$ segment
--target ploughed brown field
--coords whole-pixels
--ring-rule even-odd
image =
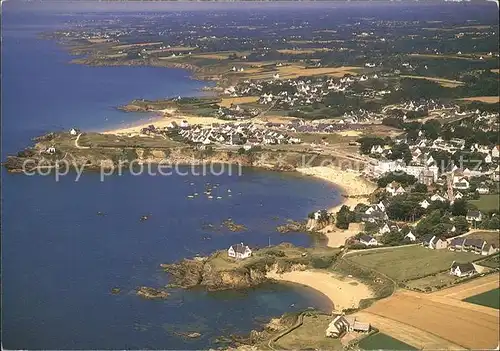
[[[497,310],[460,301],[467,296],[474,295],[498,286],[498,275],[494,274],[479,279],[431,294],[424,294],[405,291],[399,291],[389,298],[379,301],[364,311],[367,317],[374,314],[373,323],[377,328],[377,320],[381,317],[421,330],[422,335],[432,334],[439,338],[460,346],[471,349],[493,349],[498,346],[500,331],[500,319]]]

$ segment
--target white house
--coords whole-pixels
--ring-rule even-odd
[[[450,269],[450,274],[455,276],[460,277],[470,276],[476,273],[476,271],[473,264],[471,263],[465,263],[461,264],[457,263],[454,261]]]
[[[492,155],[488,154],[487,154],[484,159],[484,162],[488,164],[491,163],[492,163]]]
[[[482,220],[482,213],[479,211],[475,211],[469,210],[466,215],[466,220],[470,222],[474,222],[473,221],[477,222],[481,222]]]
[[[480,194],[489,194],[490,191],[488,186],[486,184],[482,183],[476,188],[476,191]]]
[[[454,189],[466,190],[469,189],[470,185],[466,178],[461,178],[461,179],[454,183],[453,186]]]
[[[494,158],[499,158],[500,156],[500,148],[497,144],[497,146],[494,146],[491,151],[491,156]]]
[[[347,331],[348,331],[349,327],[349,323],[348,322],[343,315],[337,315],[328,326],[326,330],[326,337],[330,337],[337,338],[339,337]]]
[[[184,120],[182,122],[181,120],[180,127],[183,128],[188,128],[189,126],[189,125],[188,121]]]
[[[430,205],[430,204],[425,198],[424,200],[419,203],[419,204],[422,208],[427,209]]]
[[[244,259],[250,257],[252,253],[252,250],[247,246],[242,243],[234,245],[232,245],[228,250],[228,256],[233,258],[240,259]]]
[[[360,240],[359,238],[360,243],[361,243],[367,246],[377,246],[378,244],[377,240],[374,238],[370,236],[366,235],[361,235]]]
[[[56,151],[55,147],[53,146],[50,147],[46,149],[46,153],[50,154],[54,154]]]
[[[72,128],[69,133],[70,133],[71,136],[74,136],[78,134],[78,130],[74,128]]]
[[[446,200],[447,199],[442,196],[438,194],[433,194],[435,195],[432,195],[430,199],[432,202],[437,201],[445,202]]]
[[[402,186],[398,186],[400,187],[395,191],[395,195],[401,195],[405,193],[406,193],[406,192]]]
[[[389,226],[386,222],[379,230],[378,233],[381,235],[388,233],[391,231]]]
[[[379,154],[383,153],[384,149],[379,145],[374,146],[373,145],[370,151],[371,154],[374,154],[379,153]]]
[[[416,241],[416,237],[410,230],[405,236],[404,238],[410,240],[412,242]]]

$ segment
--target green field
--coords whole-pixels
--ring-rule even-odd
[[[361,349],[368,350],[418,350],[412,346],[402,342],[387,335],[382,333],[377,333],[366,338],[360,341],[358,345]]]
[[[469,262],[479,258],[476,254],[465,252],[454,252],[446,249],[436,250],[428,249],[418,245],[391,249],[384,249],[353,254],[345,257],[347,259],[362,266],[373,269],[382,273],[397,281],[403,281],[416,279],[431,274],[447,270],[451,267],[452,262],[455,261],[462,263]]]
[[[474,205],[480,210],[486,212],[494,209],[499,210],[499,195],[497,194],[489,194],[487,195],[481,195],[479,199],[477,200],[471,200],[470,203]]]
[[[303,323],[301,326],[287,334],[278,340],[275,345],[279,349],[285,349],[302,350],[310,348],[313,344],[316,349],[327,350],[343,350],[342,345],[339,339],[332,338],[324,336],[329,324],[332,320],[332,316],[318,315],[314,315],[312,316],[304,316]]]
[[[464,301],[471,303],[488,307],[491,307],[496,309],[500,309],[500,288],[497,288],[480,294],[469,297],[463,300]]]

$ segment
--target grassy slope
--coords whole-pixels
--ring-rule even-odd
[[[409,246],[404,248],[381,250],[373,252],[364,252],[354,255],[348,256],[348,259],[354,262],[381,272],[398,281],[414,279],[430,274],[435,273],[449,269],[453,261],[465,263],[479,258],[477,254],[462,252],[455,252],[444,249],[442,250],[433,250],[418,246]]]

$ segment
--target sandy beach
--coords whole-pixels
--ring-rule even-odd
[[[352,278],[344,277],[323,271],[307,270],[302,271],[294,271],[279,274],[275,272],[268,273],[266,277],[280,281],[285,281],[305,285],[314,289],[322,293],[329,298],[334,306],[334,310],[339,312],[345,309],[358,307],[360,300],[373,297],[373,293],[369,287],[358,281]]]
[[[376,184],[370,182],[361,176],[359,172],[347,170],[343,170],[333,167],[309,167],[305,168],[298,168],[297,171],[301,173],[319,178],[338,185],[342,190],[342,195],[355,196],[355,198],[350,197],[348,198],[343,197],[343,201],[338,205],[329,209],[330,212],[336,212],[344,205],[352,207],[361,202],[363,203],[367,203],[369,195],[377,188]]]
[[[141,129],[147,127],[152,124],[157,128],[162,128],[167,127],[170,123],[175,121],[178,124],[183,121],[187,121],[191,125],[199,124],[202,125],[216,123],[221,123],[220,119],[209,117],[189,116],[176,113],[176,111],[172,109],[164,109],[166,110],[149,111],[156,114],[146,119],[142,119],[136,123],[133,123],[129,125],[114,129],[105,131],[104,134],[118,134],[135,135],[139,134]]]

